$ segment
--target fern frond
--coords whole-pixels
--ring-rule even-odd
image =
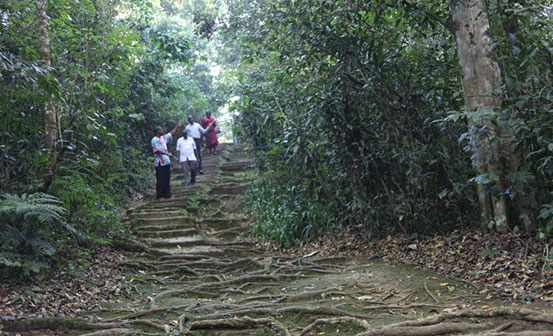
[[[20,267],[22,266],[21,257],[20,255],[14,253],[6,252],[0,252],[0,266],[15,267]]]
[[[35,255],[42,256],[50,256],[54,255],[56,251],[54,247],[44,240],[36,237],[29,237],[26,241],[27,244],[31,247],[35,254]]]
[[[15,248],[27,239],[23,233],[13,226],[7,226],[0,234],[0,238],[2,242],[2,249],[8,249]]]
[[[60,205],[64,204],[54,196],[42,193],[16,195],[3,193],[0,197],[0,214],[5,214],[9,216],[22,216],[26,220],[36,220],[40,223],[45,224],[62,221],[64,216],[68,211]]]

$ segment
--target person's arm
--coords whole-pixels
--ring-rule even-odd
[[[166,155],[170,157],[173,157],[173,154],[172,154],[167,151],[167,152],[159,150],[153,153],[155,154]]]
[[[199,124],[199,129],[201,134],[204,134],[208,132],[211,126],[211,124],[209,125],[205,128],[204,128],[200,125]]]
[[[154,144],[152,141],[152,146],[153,154],[166,155],[171,157],[173,155],[167,151],[165,151],[161,150],[157,144]]]
[[[170,136],[174,136],[174,135],[180,126],[181,127],[183,125],[183,121],[181,119],[174,128],[169,132],[172,135]]]
[[[180,138],[178,142],[177,141],[176,152],[176,157],[179,158],[180,158],[180,147],[181,145]]]

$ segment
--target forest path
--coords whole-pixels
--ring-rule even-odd
[[[537,306],[532,310],[501,306],[499,302],[488,301],[480,296],[472,285],[446,278],[433,272],[420,271],[411,266],[373,261],[365,257],[319,256],[316,252],[305,255],[274,255],[257,246],[247,238],[248,221],[242,211],[242,199],[247,183],[256,177],[248,155],[239,145],[221,145],[221,155],[204,157],[204,175],[199,175],[197,185],[183,188],[179,169],[175,168],[172,183],[175,199],[162,202],[151,200],[128,212],[128,220],[136,233],[148,247],[127,264],[137,271],[129,280],[135,291],[118,302],[111,303],[95,311],[86,313],[84,318],[59,327],[51,334],[60,335],[308,335],[435,335],[458,334],[507,335],[553,335],[553,314]]]

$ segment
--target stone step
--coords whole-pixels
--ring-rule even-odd
[[[189,228],[187,229],[165,230],[141,230],[137,232],[137,236],[144,238],[173,238],[190,236],[197,235],[199,231],[195,228]]]
[[[161,211],[141,212],[137,212],[130,214],[132,219],[141,219],[158,218],[169,217],[173,217],[181,215],[182,211],[180,210],[176,210],[174,211]]]
[[[161,201],[154,200],[145,203],[143,207],[139,208],[144,210],[159,209],[168,210],[166,209],[178,210],[183,209],[190,205],[190,200],[183,198],[176,198],[172,199],[169,199]]]
[[[150,226],[165,225],[174,224],[187,225],[185,224],[193,225],[196,223],[195,219],[188,216],[177,216],[173,217],[168,217],[148,218],[136,219],[135,221],[137,225],[144,226]]]
[[[194,224],[190,223],[174,223],[172,224],[147,225],[138,225],[133,228],[134,231],[138,233],[139,232],[145,231],[150,232],[159,231],[182,230],[190,230],[195,229],[196,231],[197,225],[195,222]]]
[[[162,239],[157,239],[147,238],[143,240],[151,246],[157,248],[169,248],[174,247],[181,248],[201,246],[207,246],[211,245],[209,242],[202,238],[194,236],[190,236],[188,237],[182,237]]]
[[[232,161],[224,163],[220,165],[220,169],[223,171],[237,171],[249,169],[253,168],[253,164],[252,161],[248,160],[243,160],[245,161]]]
[[[225,255],[225,250],[209,245],[203,246],[181,247],[164,248],[158,249],[158,250],[167,254],[168,255],[198,255],[200,259],[206,256],[220,257]]]

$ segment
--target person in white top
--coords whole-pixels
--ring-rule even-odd
[[[188,134],[188,137],[192,138],[196,144],[197,152],[197,158],[199,173],[203,175],[201,150],[202,146],[201,136],[207,132],[212,126],[211,123],[205,130],[201,125],[194,121],[193,115],[188,115],[188,120],[189,124],[185,127],[184,131]]]
[[[196,182],[197,162],[197,147],[195,142],[193,138],[189,137],[187,132],[188,131],[184,130],[181,138],[178,139],[177,144],[176,150],[179,161],[183,170],[184,180],[184,185],[186,186],[194,184]],[[188,174],[189,169],[192,176],[189,183]]]

